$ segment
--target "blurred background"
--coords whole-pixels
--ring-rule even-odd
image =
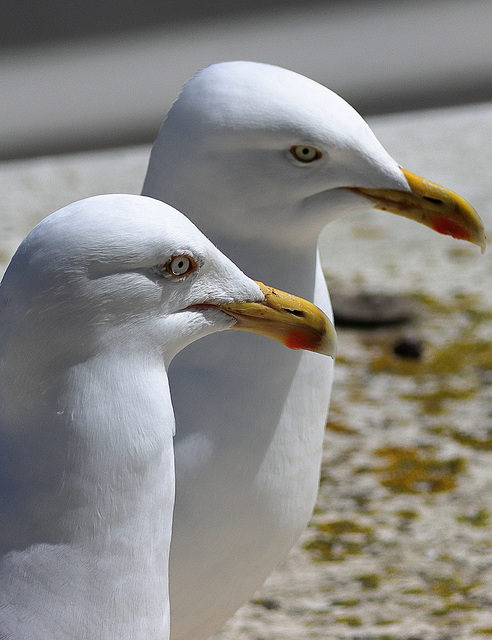
[[[281,65],[311,77],[337,91],[364,115],[370,115],[492,100],[492,2],[488,0],[437,0],[415,1],[365,0],[211,0],[207,3],[195,0],[83,1],[75,0],[3,0],[0,4],[0,160],[152,142],[166,112],[188,78],[205,65],[222,60],[248,59]]]

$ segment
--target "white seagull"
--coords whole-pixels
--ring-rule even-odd
[[[335,344],[334,330],[326,316],[313,305],[250,280],[179,212],[156,200],[140,196],[114,195],[93,197],[73,204],[44,219],[26,238],[14,256],[0,286],[0,639],[5,640],[165,640],[169,637],[168,560],[174,501],[173,415],[166,370],[175,354],[197,338],[225,329],[236,328],[265,334],[296,348],[309,348],[333,356]],[[184,381],[189,404],[195,403],[192,379]]]
[[[442,232],[485,246],[483,225],[472,207],[456,194],[406,171],[389,156],[362,118],[340,97],[310,79],[279,67],[249,62],[229,62],[209,66],[187,83],[163,124],[152,150],[143,193],[181,208],[236,263],[254,277],[269,279],[287,290],[312,300],[330,315],[330,301],[317,254],[317,235],[330,220],[371,206],[414,219]],[[290,353],[273,343],[261,344],[244,335],[229,334],[219,341],[214,336],[181,354],[170,370],[170,382],[177,422],[175,453],[177,489],[170,566],[172,640],[203,640],[221,627],[225,620],[259,588],[275,566],[284,559],[310,518],[317,494],[325,423],[333,374],[332,361],[310,353]],[[190,404],[185,390],[191,383],[199,401]]]

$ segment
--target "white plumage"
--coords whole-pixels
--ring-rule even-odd
[[[187,84],[165,120],[152,151],[143,193],[163,200],[183,210],[228,255],[252,276],[266,279],[313,301],[331,315],[331,306],[316,250],[317,236],[330,219],[373,206],[413,218],[437,230],[484,245],[483,226],[471,207],[455,194],[403,170],[382,147],[361,117],[337,95],[311,80],[279,67],[247,62],[216,64],[202,71]],[[179,355],[170,370],[171,389],[177,417],[176,458],[177,489],[170,566],[172,640],[202,640],[217,630],[226,619],[258,589],[274,567],[283,560],[310,518],[317,492],[325,421],[333,376],[332,361],[310,353],[289,353],[273,343],[255,343],[251,336],[231,335],[209,338]],[[192,383],[197,403],[189,403],[185,390]]]
[[[168,559],[173,513],[175,480],[173,447],[174,421],[166,370],[175,354],[191,342],[213,332],[235,327],[259,332],[289,342],[291,333],[306,332],[305,345],[331,353],[333,346],[331,328],[313,306],[253,282],[213,246],[183,215],[161,202],[140,196],[99,196],[73,204],[49,216],[28,235],[15,254],[0,286],[0,639],[5,640],[115,640],[165,640],[169,635]],[[192,380],[184,380],[183,392],[195,403]],[[331,337],[323,345],[327,330]]]

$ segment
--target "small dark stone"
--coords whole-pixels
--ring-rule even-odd
[[[380,326],[392,324],[401,324],[410,320],[417,314],[418,306],[413,299],[404,296],[376,293],[363,292],[355,295],[336,293],[332,295],[332,302],[336,324],[340,326],[347,326],[363,328],[374,328]]]
[[[280,604],[278,600],[267,598],[257,598],[252,600],[252,603],[256,605],[261,606],[268,610],[276,610],[280,609]]]
[[[393,350],[394,355],[402,358],[418,360],[422,357],[424,349],[423,341],[413,336],[408,336],[399,339],[394,343]]]

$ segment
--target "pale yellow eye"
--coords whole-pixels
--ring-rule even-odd
[[[196,269],[196,263],[194,259],[190,256],[186,255],[179,255],[173,257],[166,263],[165,268],[168,273],[173,277],[178,278],[184,277]]]
[[[293,156],[299,161],[305,163],[309,163],[319,159],[322,157],[322,152],[318,149],[312,146],[306,145],[295,145],[290,148],[290,150]]]

